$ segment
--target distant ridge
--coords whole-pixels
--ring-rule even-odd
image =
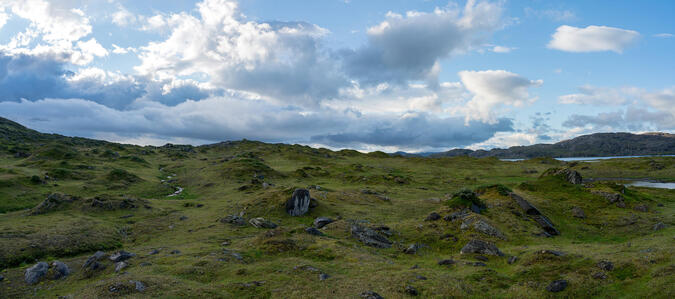
[[[559,158],[572,157],[630,156],[655,155],[675,155],[675,134],[655,132],[641,134],[623,133],[599,133],[581,136],[553,144],[538,144],[527,146],[516,146],[505,149],[498,148],[490,150],[484,150],[454,149],[449,151],[428,155],[432,157],[448,157],[459,156],[482,157],[491,157],[519,159],[520,158],[553,157]]]
[[[540,157],[586,157],[619,156],[666,155],[675,155],[675,134],[660,132],[650,132],[641,134],[623,133],[599,133],[581,136],[553,144],[538,144],[527,146],[516,146],[505,149],[498,148],[489,150],[454,149],[449,151],[437,153],[415,153],[397,152],[390,155],[410,157],[453,157],[458,156],[481,157],[495,157],[509,159],[521,159]],[[79,137],[68,137],[56,134],[43,133],[27,128],[16,122],[0,117],[0,141],[16,142],[61,140],[70,143],[106,144],[111,142]],[[215,144],[230,144],[234,141],[227,141]],[[168,144],[164,146],[176,146]]]

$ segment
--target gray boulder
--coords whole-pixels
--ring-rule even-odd
[[[318,230],[317,228],[313,227],[309,227],[305,229],[305,233],[306,232],[309,234],[317,236],[324,236],[324,233]]]
[[[128,252],[122,250],[120,251],[115,253],[111,255],[109,259],[113,262],[116,263],[127,260],[135,256],[136,256],[136,254]]]
[[[291,197],[286,203],[285,209],[288,214],[292,216],[301,216],[307,213],[309,209],[311,199],[309,191],[305,189],[296,189],[293,193]]]
[[[334,222],[333,221],[331,218],[325,217],[319,217],[315,219],[313,223],[315,227],[319,229],[330,223]]]
[[[249,220],[249,223],[253,226],[257,228],[261,228],[272,229],[277,227],[277,224],[276,224],[261,217],[257,217],[259,218],[253,218]]]
[[[86,270],[96,270],[105,268],[105,266],[97,261],[104,259],[105,259],[107,255],[103,252],[101,251],[97,251],[94,255],[90,256],[85,262],[82,267]]]
[[[492,243],[477,239],[472,239],[461,249],[460,253],[463,254],[477,253],[481,254],[499,256],[505,255]]]
[[[660,223],[656,223],[653,227],[653,230],[656,231],[660,230],[665,228],[667,226],[662,222],[658,222]]]
[[[552,282],[551,282],[546,288],[547,291],[552,292],[560,292],[564,290],[567,287],[568,283],[566,280],[556,280]]]
[[[71,271],[69,267],[64,263],[59,261],[53,261],[52,266],[54,270],[54,279],[58,279],[63,278],[69,275],[70,275]]]
[[[45,262],[39,262],[33,266],[29,268],[25,271],[25,282],[31,285],[37,284],[47,273],[49,268],[49,265]]]
[[[351,227],[351,232],[352,236],[356,238],[363,243],[368,246],[379,248],[390,248],[393,242],[388,239],[380,233],[370,228],[365,227],[354,223]]]

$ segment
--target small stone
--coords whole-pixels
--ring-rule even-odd
[[[480,255],[474,257],[476,258],[476,259],[480,261],[488,261],[488,257]]]
[[[516,262],[518,259],[518,257],[516,256],[510,256],[507,262],[509,263],[507,264],[512,264]]]
[[[180,254],[181,252],[182,251],[175,249],[177,250],[173,250],[169,253],[172,254]]]
[[[431,212],[425,219],[425,221],[435,221],[440,219],[441,217],[438,213],[434,212]]]
[[[614,269],[614,267],[613,263],[609,261],[604,260],[597,263],[597,267],[601,269],[606,271],[610,271]]]
[[[145,291],[146,287],[144,283],[140,281],[135,281],[131,280],[133,281],[128,281],[132,284],[134,284],[135,289],[140,292],[141,292]]]
[[[139,266],[144,267],[152,265],[151,263],[147,262],[143,262],[139,264]]]
[[[599,271],[601,272],[596,272],[592,274],[592,277],[595,279],[599,279],[603,280],[607,278],[607,276],[605,272]]]
[[[59,261],[55,261],[51,264],[54,270],[54,279],[59,279],[68,276],[71,272],[70,268],[64,263]]]
[[[373,291],[365,291],[360,294],[361,298],[368,299],[384,299],[384,297]]]
[[[129,265],[125,262],[122,261],[115,264],[115,272],[119,272],[128,266]]]
[[[322,273],[320,274],[319,275],[319,279],[322,281],[328,279],[330,276],[328,274]]]
[[[1,283],[4,279],[4,276],[2,275],[0,275],[0,281]]]
[[[411,296],[418,296],[419,294],[419,292],[414,287],[410,285],[406,285],[404,289],[405,293]]]
[[[553,292],[558,292],[562,291],[567,287],[568,283],[566,280],[556,280],[552,282],[546,287],[547,292],[548,291]]]
[[[318,230],[317,228],[313,227],[309,227],[305,229],[305,233],[306,232],[309,234],[317,236],[324,236],[324,233]]]
[[[154,249],[148,254],[150,255],[154,255],[159,254],[159,250],[155,249]]]
[[[441,265],[452,265],[456,263],[454,260],[450,259],[445,259],[440,261],[436,264]]]
[[[565,254],[565,253],[561,251],[551,250],[544,250],[540,251],[540,254],[547,254],[557,256],[564,256]]]
[[[573,207],[571,212],[574,217],[582,219],[586,218],[585,212],[581,208],[577,207]]]
[[[221,243],[221,246],[229,246],[231,243],[229,241],[225,241]]]
[[[633,210],[641,212],[648,212],[648,208],[649,209],[647,205],[638,205],[634,207]]]
[[[427,277],[420,275],[416,275],[416,279],[419,280],[427,280]]]
[[[417,252],[421,247],[419,244],[415,243],[416,244],[411,244],[410,246],[403,250],[404,253],[409,254],[416,254]]]
[[[232,225],[237,225],[241,226],[246,225],[246,221],[243,217],[236,215],[229,215],[225,217],[220,219],[220,222],[225,223],[234,224]]]
[[[653,226],[653,230],[656,231],[660,230],[665,228],[667,226],[662,222],[660,222],[658,223]]]
[[[618,201],[617,203],[616,201],[616,206],[619,208],[625,208],[627,207],[624,201]]]
[[[188,219],[188,217],[186,216],[182,216],[178,219],[181,221],[184,221]]]

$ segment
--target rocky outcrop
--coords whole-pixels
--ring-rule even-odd
[[[291,197],[286,203],[285,208],[287,213],[292,216],[301,216],[305,214],[309,211],[310,202],[311,200],[309,191],[305,189],[296,189],[293,193]]]
[[[48,213],[48,212],[57,210],[63,205],[67,203],[71,203],[79,198],[68,196],[70,195],[66,195],[59,193],[53,193],[48,196],[45,200],[29,211],[29,215],[39,215]]]
[[[544,215],[535,207],[526,200],[520,196],[512,192],[510,196],[530,218],[531,218],[543,229],[546,234],[554,236],[555,235],[559,235],[560,233],[554,226],[554,224]]]
[[[362,226],[354,223],[351,227],[351,232],[352,236],[356,238],[363,243],[368,246],[379,248],[390,248],[393,242],[388,239],[383,235],[377,231],[367,227]]]
[[[560,169],[558,168],[551,168],[544,172],[540,177],[551,176],[556,176],[561,178],[570,183],[575,185],[582,184],[583,180],[581,174],[574,170],[567,168]]]

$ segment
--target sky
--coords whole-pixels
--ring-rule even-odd
[[[511,1],[359,0],[221,0],[188,1],[64,0],[0,0],[0,115],[39,131],[144,145],[172,143],[203,144],[242,139],[299,144],[337,149],[427,152],[459,148],[484,149],[555,142],[596,132],[675,132],[675,1],[554,1],[532,0]]]

